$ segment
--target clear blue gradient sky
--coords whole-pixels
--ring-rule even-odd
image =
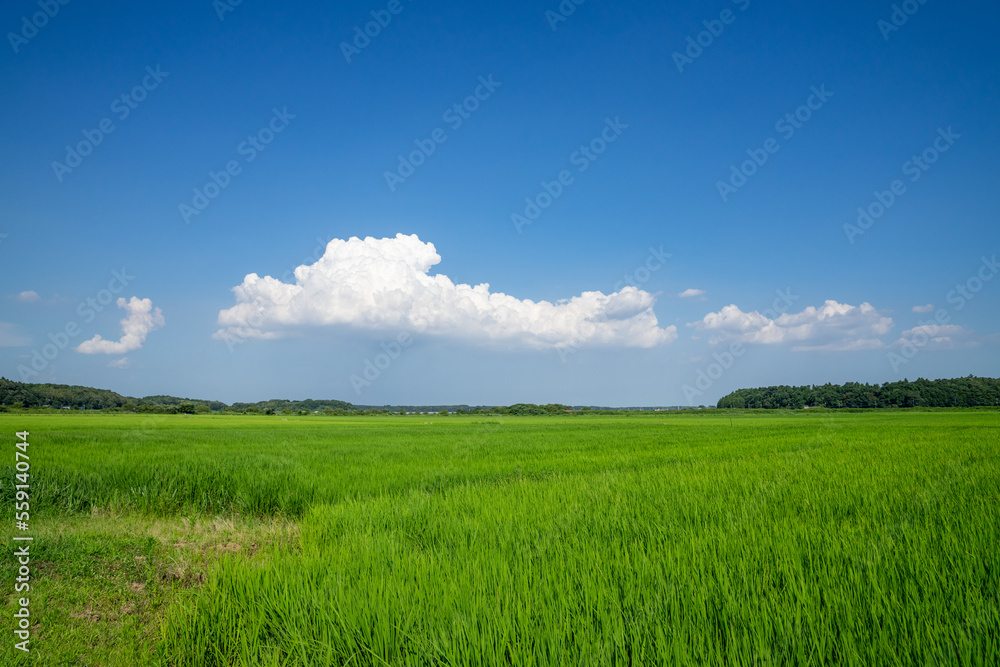
[[[828,3],[787,6],[747,0],[685,3],[601,2],[460,3],[431,1],[303,2],[59,3],[16,0],[0,9],[0,75],[3,81],[0,246],[0,373],[10,379],[100,386],[131,395],[165,393],[233,402],[278,398],[337,398],[363,404],[555,402],[612,405],[709,404],[738,387],[1000,374],[1000,277],[991,262],[1000,249],[1000,9],[987,2]],[[271,276],[282,282],[247,287],[246,275]],[[460,286],[484,284],[492,296],[473,297]]]

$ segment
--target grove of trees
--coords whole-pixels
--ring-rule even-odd
[[[842,385],[776,386],[738,390],[718,400],[717,408],[801,409],[806,407],[851,408],[965,407],[1000,405],[1000,379],[974,377],[970,376],[963,378],[934,380],[918,379],[912,382],[905,380],[881,384],[846,383]]]

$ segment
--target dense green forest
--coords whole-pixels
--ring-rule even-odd
[[[807,407],[845,408],[938,407],[967,407],[1000,405],[1000,379],[970,377],[965,378],[932,380],[921,379],[911,382],[907,380],[881,384],[847,383],[843,385],[801,386],[774,386],[763,388],[740,389],[718,400],[717,408],[732,408],[799,409]]]
[[[0,406],[21,407],[60,407],[67,406],[80,409],[101,409],[121,407],[133,400],[111,391],[78,386],[51,384],[34,384],[11,381],[0,377]]]
[[[179,413],[192,413],[225,411],[247,413],[261,412],[271,414],[282,412],[356,410],[353,405],[344,401],[307,399],[303,401],[272,400],[255,403],[234,403],[231,407],[224,402],[159,395],[136,398],[124,396],[112,391],[81,386],[23,383],[0,378],[0,408],[62,408],[96,410],[116,410],[132,412]]]

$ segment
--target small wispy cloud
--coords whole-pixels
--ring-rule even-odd
[[[691,298],[701,296],[705,294],[705,290],[690,288],[678,293],[678,297],[683,298]]]
[[[861,339],[840,341],[818,345],[800,345],[793,347],[793,351],[799,352],[808,351],[856,351],[878,349],[885,347],[885,343],[881,339],[875,338],[863,338]]]
[[[124,308],[128,314],[120,323],[122,328],[122,338],[118,341],[105,340],[99,334],[77,346],[76,351],[85,354],[107,354],[112,355],[123,354],[141,348],[148,334],[164,326],[164,319],[160,308],[154,308],[150,299],[140,299],[134,296],[128,301],[120,297],[116,303],[119,308]]]
[[[973,348],[978,347],[984,342],[988,342],[988,337],[977,337],[975,332],[962,326],[946,324],[942,325],[932,323],[917,326],[903,331],[900,338],[892,344],[896,347],[915,344],[922,349],[936,350],[941,349]]]
[[[30,303],[36,301],[40,299],[40,295],[36,292],[32,290],[26,290],[28,291],[23,291],[18,294],[13,296],[14,299],[20,302],[26,303]]]
[[[130,361],[127,356],[110,362],[108,364],[108,368],[127,369],[130,365]]]
[[[915,306],[912,308],[912,312],[917,313],[925,313],[933,311],[934,307],[933,303],[921,306]]]
[[[32,339],[22,334],[16,324],[4,322],[0,322],[0,347],[23,347],[31,345]]]

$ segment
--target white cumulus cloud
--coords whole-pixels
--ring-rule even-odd
[[[784,313],[772,319],[756,311],[744,312],[735,305],[727,306],[717,313],[710,313],[701,320],[687,325],[697,330],[709,332],[712,336],[710,344],[732,341],[761,344],[792,344],[795,351],[819,350],[826,351],[871,349],[884,346],[880,338],[893,328],[893,320],[881,314],[867,302],[855,307],[828,299],[821,307],[808,307],[798,313]]]
[[[690,288],[678,294],[679,298],[690,298],[705,295],[705,290]]]
[[[148,334],[164,326],[164,318],[160,308],[154,308],[151,300],[147,298],[141,299],[134,296],[128,302],[123,298],[119,298],[116,303],[119,308],[124,308],[127,312],[127,316],[121,320],[122,338],[118,341],[105,340],[98,334],[91,339],[83,342],[75,348],[78,352],[86,354],[123,354],[141,348]]]
[[[276,338],[298,327],[342,325],[366,329],[404,329],[422,334],[455,337],[483,343],[502,341],[538,348],[599,344],[647,348],[672,342],[677,338],[676,326],[661,328],[653,311],[654,295],[630,286],[612,294],[593,291],[556,302],[524,300],[502,293],[491,292],[487,283],[474,286],[453,283],[447,276],[429,272],[441,259],[432,243],[424,243],[415,235],[397,234],[395,238],[332,239],[319,261],[295,268],[293,284],[251,272],[234,290],[236,306],[220,311],[218,321],[222,328],[212,337],[222,340],[237,338]]]

